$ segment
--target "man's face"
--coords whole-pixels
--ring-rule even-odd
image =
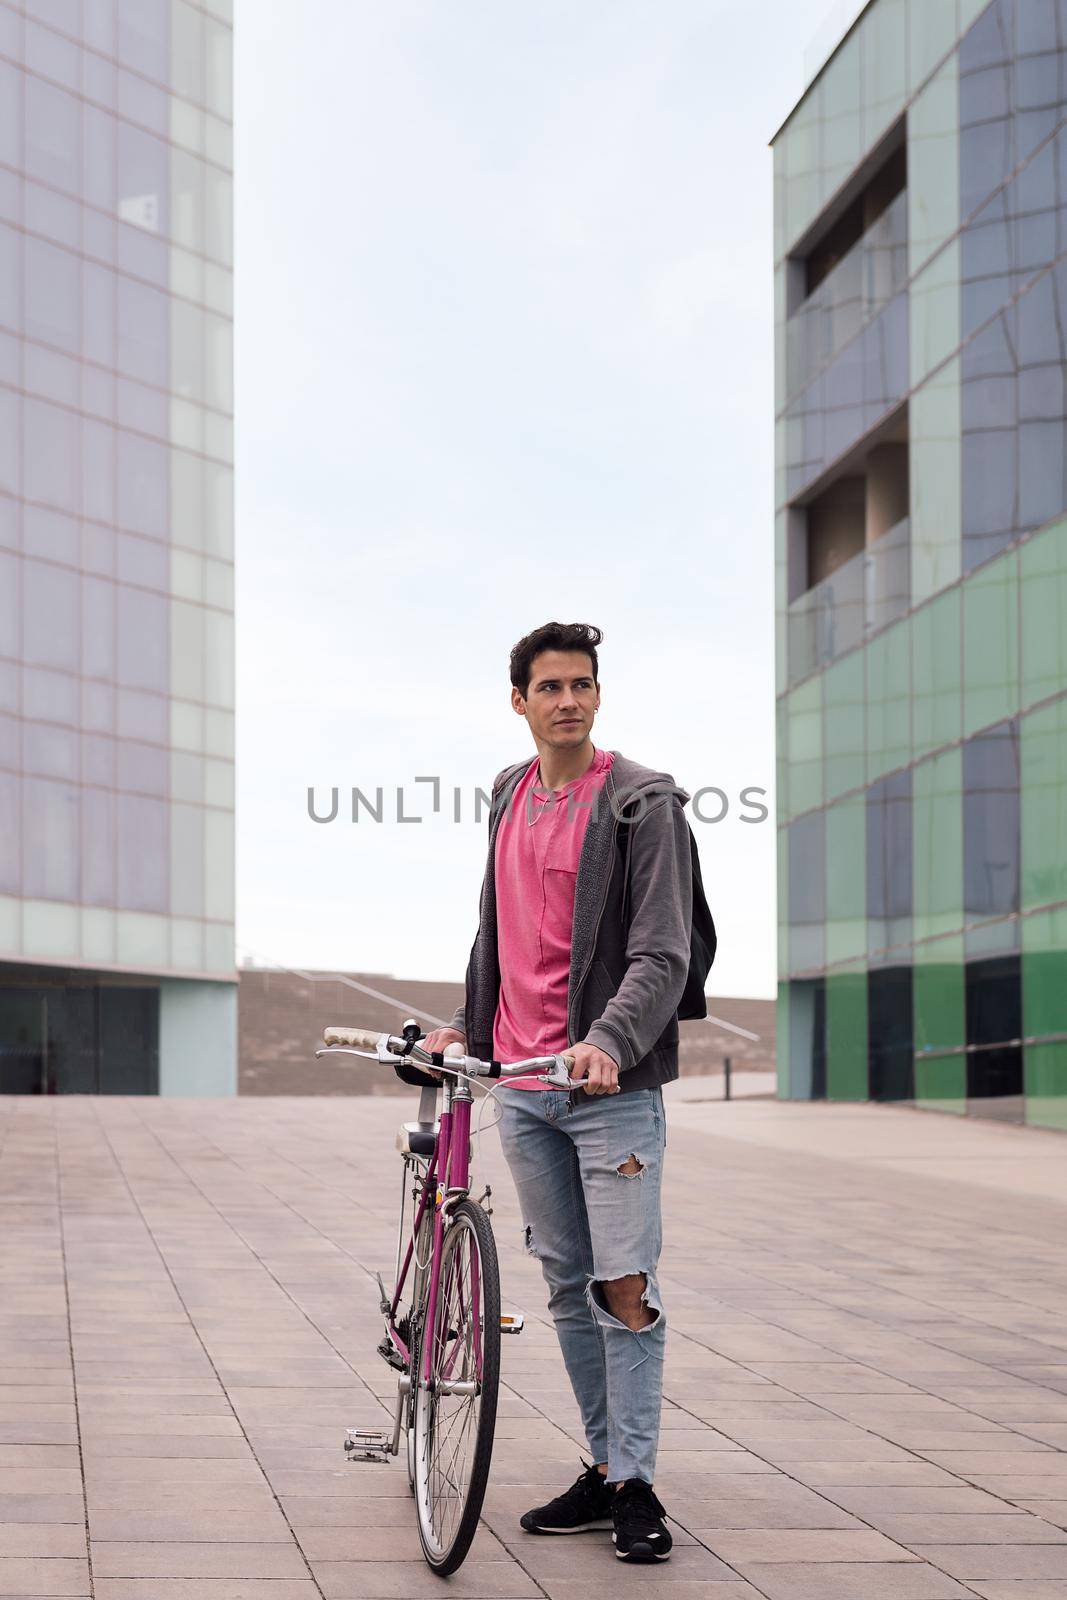
[[[516,711],[525,715],[535,740],[554,748],[566,749],[579,747],[589,735],[593,724],[594,714],[600,703],[600,691],[593,678],[591,658],[583,651],[543,651],[533,659],[526,697],[513,687],[512,703]]]

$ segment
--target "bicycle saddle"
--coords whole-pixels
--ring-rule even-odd
[[[402,1124],[397,1136],[397,1148],[401,1153],[427,1157],[433,1154],[438,1124],[421,1122],[407,1122]]]

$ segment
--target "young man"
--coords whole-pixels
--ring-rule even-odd
[[[669,776],[592,745],[591,733],[600,702],[597,650],[603,635],[592,625],[547,623],[520,641],[511,653],[511,704],[528,724],[538,755],[504,769],[495,779],[480,921],[466,976],[465,1000],[448,1027],[429,1035],[430,1049],[459,1040],[476,1055],[506,1061],[571,1050],[582,1086],[567,1092],[513,1079],[501,1092],[503,1148],[519,1194],[528,1248],[541,1262],[560,1346],[581,1414],[592,1462],[567,1492],[520,1518],[530,1533],[561,1534],[612,1527],[617,1557],[646,1562],[668,1558],[672,1542],[653,1484],[660,1418],[666,1324],[656,1271],[661,1245],[660,1197],[665,1131],[661,1084],[677,1077],[677,1010],[689,967],[693,879],[684,792]]]

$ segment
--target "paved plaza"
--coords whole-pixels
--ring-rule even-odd
[[[340,1449],[346,1425],[383,1424],[393,1379],[373,1349],[381,1333],[373,1271],[391,1267],[400,1176],[392,1138],[418,1097],[212,1101],[0,1099],[0,1597],[93,1596],[104,1600],[336,1600],[439,1595],[577,1600],[655,1590],[674,1600],[1051,1600],[1067,1596],[1067,1145],[1060,1135],[875,1106],[715,1103],[691,1080],[670,1091],[663,1289],[671,1329],[658,1489],[674,1518],[675,1557],[653,1572],[616,1563],[607,1534],[537,1540],[517,1528],[518,1513],[569,1484],[579,1471],[577,1417],[546,1311],[539,1267],[526,1255],[496,1133],[486,1133],[476,1167],[491,1180],[507,1307],[527,1314],[527,1332],[505,1342],[505,1383],[484,1524],[465,1567],[444,1584],[421,1563],[404,1466],[346,1465]]]

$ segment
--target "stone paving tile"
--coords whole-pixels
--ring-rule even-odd
[[[909,1559],[910,1553],[880,1533],[869,1530],[771,1530],[718,1531],[708,1534],[708,1546],[738,1570],[745,1572],[753,1565],[773,1562],[798,1563],[886,1562]]]
[[[2,1522],[0,1526],[0,1557],[26,1557],[41,1558],[86,1556],[86,1538],[84,1524],[34,1522],[30,1523]]]
[[[756,1588],[768,1600],[973,1600],[973,1591],[933,1567],[921,1563],[857,1564],[782,1564],[754,1566],[748,1574]]]
[[[292,1544],[232,1542],[102,1542],[93,1535],[91,1549],[94,1577],[172,1578],[300,1578],[306,1575],[306,1565],[299,1551]]]
[[[914,1549],[923,1544],[942,1541],[955,1543],[1012,1544],[1027,1543],[1050,1544],[1067,1544],[1067,1532],[1038,1516],[1019,1514],[1001,1515],[915,1514],[895,1515],[882,1513],[877,1520],[878,1528],[903,1546]]]
[[[94,1580],[94,1600],[321,1600],[321,1590],[311,1578],[303,1579],[198,1580],[174,1579],[116,1579]]]
[[[85,1509],[93,1542],[95,1600],[389,1600],[443,1592],[421,1559],[404,1468],[351,1467],[339,1458],[344,1427],[384,1419],[396,1382],[373,1353],[380,1331],[372,1273],[389,1268],[395,1244],[395,1125],[413,1111],[403,1100],[195,1102],[80,1100],[1,1103],[0,1216],[0,1597],[87,1593]],[[674,1600],[939,1600],[1067,1597],[1067,1353],[1066,1179],[1049,1159],[1037,1190],[1028,1182],[1036,1136],[885,1109],[751,1105],[692,1107],[671,1127],[662,1276],[671,1327],[658,1489],[677,1521],[675,1556],[653,1579]],[[478,1156],[493,1187],[506,1304],[527,1314],[523,1340],[506,1342],[497,1447],[483,1525],[466,1566],[446,1585],[456,1598],[574,1600],[647,1589],[650,1575],[621,1566],[602,1534],[580,1541],[530,1540],[516,1518],[572,1481],[581,1447],[577,1415],[545,1307],[540,1268],[522,1254],[518,1213],[494,1138]]]
[[[58,1558],[12,1557],[0,1556],[0,1596],[11,1596],[20,1594],[38,1596],[85,1596],[90,1594],[88,1564],[85,1558]]]
[[[68,1495],[41,1495],[33,1494],[0,1496],[0,1524],[53,1523],[84,1523],[85,1518],[83,1496],[79,1493]]]
[[[1001,1546],[951,1543],[916,1546],[916,1553],[965,1582],[975,1579],[1057,1579],[1067,1586],[1067,1545],[1035,1544]]]

